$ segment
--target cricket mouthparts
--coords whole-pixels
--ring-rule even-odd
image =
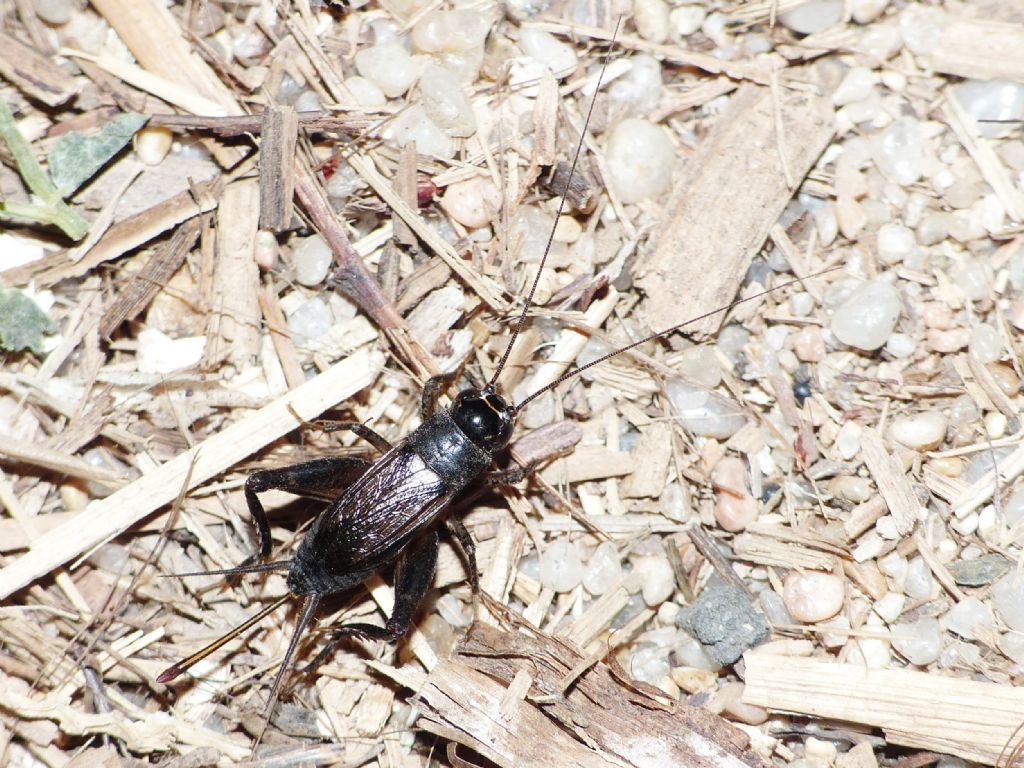
[[[176,664],[163,671],[156,679],[157,682],[162,683],[170,682],[182,674],[183,670]]]

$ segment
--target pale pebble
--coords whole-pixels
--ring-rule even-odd
[[[174,339],[154,328],[146,328],[139,333],[136,355],[137,370],[142,373],[164,374],[194,366],[201,361],[206,343],[206,336],[199,336]]]
[[[778,19],[782,24],[798,34],[811,34],[815,33],[840,22],[844,11],[844,0],[810,0],[795,8],[780,14]]]
[[[992,588],[992,596],[993,604],[1002,619],[1008,627],[1019,632],[1024,632],[1024,578],[1014,571],[1011,572],[995,583]]]
[[[557,76],[564,76],[569,74],[577,67],[577,56],[574,49],[548,32],[529,28],[525,28],[521,30],[519,43],[525,54],[539,64],[548,68]]]
[[[627,118],[614,127],[610,133],[605,149],[610,183],[623,203],[633,203],[665,193],[671,187],[674,148],[663,128],[644,119],[638,118]]]
[[[912,337],[906,334],[895,332],[887,340],[885,346],[886,351],[894,357],[900,359],[908,358],[914,354],[917,349],[917,343]]]
[[[421,18],[412,29],[411,40],[416,51],[433,54],[459,53],[482,47],[491,26],[491,20],[487,14],[479,11],[466,9],[432,11]]]
[[[850,638],[849,630],[850,626],[849,619],[843,615],[839,615],[819,623],[823,627],[834,628],[838,631],[833,632],[825,631],[819,635],[822,644],[827,648],[832,649],[836,649],[844,647],[848,642]]]
[[[860,444],[861,427],[853,421],[847,421],[840,429],[836,438],[835,445],[840,454],[840,457],[845,461],[849,461],[855,458],[860,451],[861,443]]]
[[[71,0],[34,0],[34,9],[37,16],[46,23],[53,26],[58,26],[63,25],[69,22],[75,9],[75,3]]]
[[[892,643],[894,648],[912,664],[919,666],[925,666],[937,660],[942,650],[943,633],[939,621],[933,617],[927,617],[911,622],[902,622],[891,626]]]
[[[905,187],[909,186],[919,180],[924,170],[924,136],[918,121],[910,117],[902,117],[894,122],[883,132],[875,138],[872,145],[875,164],[885,177]]]
[[[986,433],[990,439],[999,439],[1005,435],[1009,424],[1007,416],[1005,414],[997,412],[993,412],[986,415],[985,422]]]
[[[415,142],[418,153],[446,160],[454,156],[455,148],[451,138],[429,119],[422,104],[415,104],[402,112],[383,132],[385,139],[392,139],[399,147]]]
[[[799,359],[804,362],[819,362],[825,358],[827,350],[820,328],[816,326],[807,326],[790,337],[794,352]]]
[[[287,317],[288,329],[295,343],[303,345],[325,334],[332,326],[334,322],[333,315],[327,303],[317,296],[301,303]]]
[[[904,225],[897,223],[888,223],[880,227],[877,233],[877,250],[879,258],[887,264],[894,264],[901,261],[914,248],[915,240],[913,231]]]
[[[887,61],[899,52],[903,44],[902,38],[896,25],[892,24],[877,23],[867,26],[863,31],[857,44],[857,49],[879,63]],[[882,81],[892,89],[892,87],[886,79],[888,74],[895,70],[887,68],[882,73]]]
[[[366,77],[358,76],[352,76],[345,79],[343,83],[343,88],[356,106],[372,109],[384,106],[387,102],[387,97],[382,89],[375,83]]]
[[[358,72],[379,87],[387,97],[394,98],[403,95],[417,78],[420,71],[420,63],[414,60],[402,45],[395,43],[387,43],[375,46],[363,47],[355,54],[355,64]]]
[[[874,280],[865,283],[855,290],[833,315],[830,327],[835,336],[846,345],[867,351],[872,351],[884,345],[899,319],[902,306],[899,293],[892,285],[881,280]]]
[[[1006,123],[1019,120],[1024,117],[1024,84],[1005,80],[967,80],[950,88],[954,98],[968,114],[977,122],[979,130],[984,137],[995,137],[1009,129]]]
[[[991,281],[988,267],[981,259],[967,258],[960,262],[952,271],[952,277],[966,298],[973,301],[980,301],[988,298],[991,291]]]
[[[835,744],[831,741],[824,739],[820,739],[810,736],[806,740],[804,744],[804,757],[814,765],[821,766],[829,766],[835,763],[837,756],[837,749]]]
[[[326,276],[333,261],[333,257],[330,247],[321,235],[315,234],[309,237],[300,239],[293,247],[293,258],[295,266],[295,275],[296,281],[305,286],[315,286],[321,283]]]
[[[829,489],[833,496],[855,503],[861,503],[870,498],[873,494],[871,483],[865,478],[846,475],[841,475],[831,479],[829,483]]]
[[[475,229],[489,225],[496,217],[501,205],[501,194],[490,179],[476,176],[448,185],[441,200],[441,206],[452,218],[469,229]]]
[[[173,134],[170,129],[162,126],[146,126],[136,133],[134,140],[134,146],[137,157],[145,165],[154,166],[159,165],[169,152],[173,143]]]
[[[970,340],[971,332],[968,328],[955,328],[948,330],[938,330],[930,329],[926,331],[926,343],[932,351],[946,354],[955,352],[967,346]]]
[[[832,95],[832,101],[837,107],[864,99],[872,92],[876,83],[876,75],[872,70],[866,67],[856,66],[849,69]]]
[[[837,199],[836,212],[838,227],[844,238],[851,241],[856,240],[860,232],[867,223],[867,218],[860,204],[851,197],[842,196]]]
[[[700,30],[708,12],[700,5],[682,5],[671,10],[669,17],[669,22],[672,34],[677,38],[682,38],[693,34]]]
[[[934,450],[944,441],[948,425],[947,417],[938,411],[927,411],[914,414],[901,414],[893,419],[887,432],[888,437],[909,448],[920,451]]]
[[[922,215],[916,230],[916,240],[920,245],[929,246],[940,242],[948,236],[952,218],[948,212],[928,209]]]
[[[946,15],[941,9],[913,6],[908,8],[900,15],[899,24],[899,29],[906,47],[915,54],[928,55],[939,45],[947,20]]]
[[[608,95],[612,102],[621,106],[625,115],[642,117],[656,108],[660,101],[663,88],[662,65],[657,59],[646,54],[635,54],[628,59],[629,69],[609,86]]]
[[[879,638],[862,637],[857,639],[857,645],[862,655],[865,665],[870,669],[886,669],[891,664],[891,646],[889,641]],[[880,619],[876,615],[870,614],[865,624],[868,629],[884,630]]]
[[[792,617],[799,622],[810,623],[824,620],[833,617],[842,609],[845,594],[843,580],[833,574],[817,571],[794,571],[787,575],[784,583],[783,598],[787,609]]]
[[[613,542],[601,542],[591,555],[583,574],[582,581],[584,587],[591,595],[602,595],[616,583],[622,579],[623,571],[619,557],[617,548]]]
[[[889,4],[890,0],[853,0],[851,17],[854,22],[858,24],[868,24],[881,16]]]
[[[427,116],[440,128],[452,137],[471,137],[476,131],[476,124],[472,104],[455,75],[448,69],[435,65],[429,65],[424,71],[419,82],[419,87],[422,97],[422,103]]]
[[[671,566],[666,557],[662,555],[633,558],[634,572],[642,581],[641,591],[644,601],[649,608],[656,608],[671,597],[675,589],[675,577]]]
[[[722,684],[713,700],[716,709],[732,717],[729,718],[750,725],[760,725],[768,720],[768,714],[767,710],[759,706],[747,704],[743,701],[745,686],[742,682],[730,681]]]
[[[668,652],[662,647],[651,645],[644,645],[635,649],[630,658],[629,667],[630,673],[635,680],[652,684],[657,684],[670,673],[671,669],[668,659]]]
[[[872,607],[876,614],[886,622],[890,624],[896,621],[902,613],[906,604],[906,596],[896,592],[889,592],[876,600]]]
[[[549,588],[558,593],[570,592],[580,584],[583,574],[583,568],[577,547],[571,542],[560,540],[548,545],[541,555],[539,578],[542,586]]]
[[[254,259],[256,263],[262,271],[270,271],[274,269],[277,263],[279,249],[277,239],[273,232],[263,229],[257,230],[254,248]]]
[[[993,617],[990,609],[976,597],[971,596],[962,600],[951,608],[943,617],[941,621],[943,627],[967,640],[977,639],[973,628],[978,625],[991,626],[993,622]]]
[[[319,94],[313,90],[305,90],[298,96],[293,105],[296,112],[319,112],[322,108],[322,103]]]
[[[758,503],[747,490],[748,469],[744,461],[735,457],[725,457],[717,463],[711,473],[711,482],[717,490],[717,499],[714,513],[717,522],[722,529],[732,532],[742,531],[758,517]]]
[[[964,469],[964,463],[962,459],[958,457],[939,457],[931,460],[927,466],[933,471],[943,476],[953,478],[960,477]]]
[[[691,384],[681,378],[673,378],[666,381],[665,389],[681,424],[685,429],[695,435],[723,439],[727,439],[747,423],[746,413],[734,402],[712,391]]]
[[[639,35],[646,40],[656,44],[664,43],[668,39],[669,27],[669,17],[670,9],[668,4],[663,0],[633,0],[633,18]]]

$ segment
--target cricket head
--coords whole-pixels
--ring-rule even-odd
[[[517,411],[490,387],[484,389],[468,388],[458,393],[451,409],[452,418],[461,431],[477,446],[489,452],[494,452],[506,446],[512,437]]]

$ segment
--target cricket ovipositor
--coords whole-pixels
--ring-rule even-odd
[[[257,559],[265,561],[271,552],[270,526],[258,494],[273,489],[328,498],[329,502],[300,541],[292,559],[281,562],[248,562],[236,568],[206,572],[228,574],[286,571],[289,593],[210,645],[164,670],[157,681],[171,681],[245,630],[249,629],[293,596],[301,600],[298,622],[271,688],[268,709],[272,707],[297,646],[323,598],[354,587],[382,568],[393,566],[395,599],[392,614],[383,626],[356,622],[336,628],[317,660],[324,657],[343,638],[354,635],[392,641],[407,633],[417,609],[432,582],[439,548],[439,524],[444,523],[468,559],[470,580],[475,592],[477,575],[474,542],[459,519],[446,514],[451,501],[490,470],[496,457],[510,442],[517,418],[527,404],[585,370],[626,351],[729,308],[719,309],[641,338],[562,375],[516,402],[509,402],[497,390],[498,382],[532,305],[554,234],[553,229],[509,341],[491,377],[483,387],[461,390],[450,407],[438,409],[438,398],[455,379],[454,373],[430,379],[424,387],[421,405],[422,424],[394,446],[365,425],[347,425],[383,453],[376,461],[349,457],[327,457],[284,468],[253,472],[245,484],[245,499],[258,531],[259,549]],[[492,473],[492,482],[514,482],[525,474],[521,471]],[[581,138],[572,163],[571,178],[583,147]],[[566,200],[563,194],[555,220],[556,224]]]

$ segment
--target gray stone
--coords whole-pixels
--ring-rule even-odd
[[[744,591],[734,586],[721,585],[709,587],[702,592],[692,606],[681,608],[675,622],[704,645],[707,652],[714,660],[722,664],[731,664],[737,661],[745,650],[764,641],[769,636],[769,626],[763,614],[756,610]]]

